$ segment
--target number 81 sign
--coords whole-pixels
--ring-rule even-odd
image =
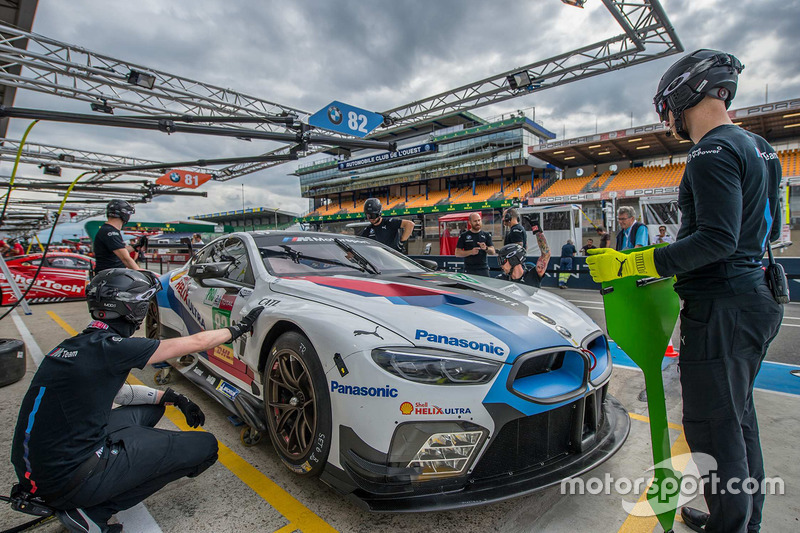
[[[173,169],[163,175],[156,180],[155,184],[194,189],[212,179],[212,175],[208,174],[178,169]]]

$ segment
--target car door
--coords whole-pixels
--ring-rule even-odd
[[[220,241],[210,252],[207,262],[227,262],[232,264],[227,273],[222,279],[235,286],[230,288],[217,288],[207,289],[200,306],[209,314],[210,329],[225,328],[241,318],[241,311],[254,290],[255,278],[252,264],[244,242],[238,237],[231,237]],[[253,371],[242,360],[247,336],[243,336],[240,340],[234,343],[221,345],[209,351],[209,360],[240,386],[251,387],[254,375]]]

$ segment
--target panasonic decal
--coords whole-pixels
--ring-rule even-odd
[[[431,333],[421,329],[416,329],[415,340],[424,340],[428,342],[469,349],[483,352],[499,356],[505,355],[505,349],[500,346],[495,346],[492,341],[488,343],[475,341]]]
[[[387,397],[396,398],[398,395],[398,389],[389,386],[379,387],[371,387],[352,385],[346,385],[340,384],[336,381],[331,381],[330,391],[342,394],[358,396],[379,397]]]

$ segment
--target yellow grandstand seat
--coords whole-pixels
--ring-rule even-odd
[[[593,179],[596,177],[596,173],[592,173],[583,177],[567,178],[559,180],[554,183],[543,192],[540,196],[543,197],[550,197],[568,195],[579,194],[582,189]]]

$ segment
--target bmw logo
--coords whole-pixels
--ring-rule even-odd
[[[336,125],[341,124],[343,117],[341,110],[336,106],[330,106],[328,109],[328,117],[331,122]]]
[[[173,173],[170,173],[169,178],[172,182],[176,183],[180,182],[181,178],[179,174],[175,172],[171,172]]]

